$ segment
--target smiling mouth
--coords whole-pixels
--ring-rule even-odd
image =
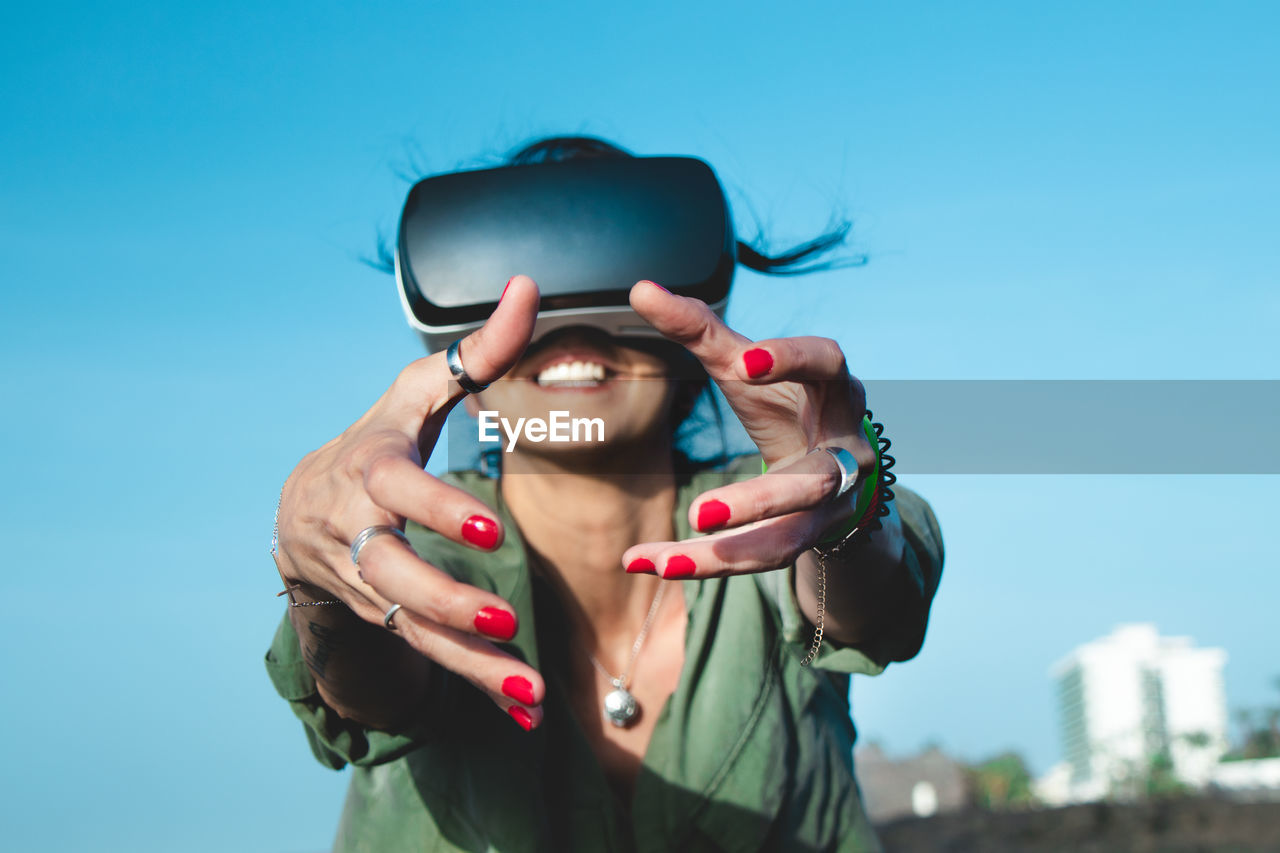
[[[612,372],[602,364],[594,361],[564,361],[549,366],[540,371],[534,378],[535,384],[545,388],[589,388],[602,386],[611,376]]]

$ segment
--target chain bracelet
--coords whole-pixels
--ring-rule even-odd
[[[818,588],[816,606],[816,622],[812,646],[800,663],[802,667],[808,666],[815,659],[821,648],[824,634],[824,624],[826,597],[826,568],[825,561],[827,557],[836,555],[848,544],[858,538],[858,534],[865,529],[860,527],[853,530],[830,550],[825,552],[817,546],[812,549],[817,556],[819,568],[818,579]]]
[[[881,423],[872,423],[877,441],[877,451],[881,464],[880,479],[873,507],[869,508],[870,522],[854,528],[844,538],[827,552],[817,545],[812,549],[817,556],[819,567],[817,600],[816,605],[816,622],[812,646],[800,663],[802,667],[808,666],[820,652],[823,640],[826,597],[826,557],[836,555],[851,542],[869,538],[870,532],[881,527],[880,519],[889,513],[888,503],[895,498],[891,487],[896,481],[896,475],[889,470],[895,463],[895,458],[887,453],[891,443],[883,434],[884,428]],[[869,409],[865,414],[868,419],[874,417]]]
[[[821,551],[814,549],[818,556],[819,568],[819,579],[816,614],[816,624],[812,646],[800,663],[801,667],[806,667],[815,659],[821,648],[824,629],[824,622],[826,591],[826,579],[825,556]]]

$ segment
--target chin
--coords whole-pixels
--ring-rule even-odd
[[[516,452],[565,469],[583,473],[624,474],[660,473],[664,471],[672,453],[671,439],[658,433],[625,432],[608,437],[605,441],[574,441],[558,443],[521,444]]]

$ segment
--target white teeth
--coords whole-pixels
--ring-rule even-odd
[[[562,362],[547,368],[539,373],[536,380],[539,384],[577,382],[599,382],[605,380],[605,369],[603,365],[591,362],[576,361],[572,362]]]

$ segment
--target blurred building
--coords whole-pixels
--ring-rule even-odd
[[[867,814],[874,824],[911,816],[926,817],[964,809],[970,803],[965,766],[936,748],[929,748],[913,757],[892,760],[875,743],[857,750],[855,764],[857,777]]]
[[[1215,789],[1238,800],[1280,800],[1280,758],[1256,758],[1246,761],[1224,761],[1214,769],[1211,783]]]
[[[1226,706],[1222,672],[1227,656],[1220,648],[1196,648],[1188,637],[1160,637],[1154,624],[1121,625],[1109,635],[1080,646],[1052,667],[1051,674],[1056,683],[1059,721],[1065,760],[1039,781],[1036,793],[1051,805],[1086,801],[1109,797],[1137,796],[1160,775],[1197,788],[1209,783],[1219,760],[1228,748]]]

